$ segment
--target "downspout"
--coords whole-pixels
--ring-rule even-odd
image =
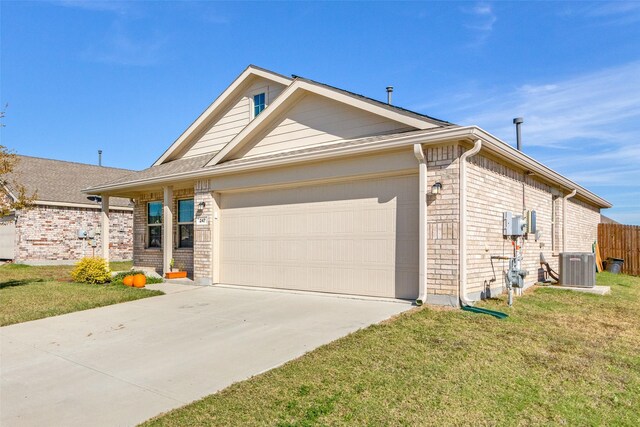
[[[465,151],[460,157],[460,204],[459,219],[460,231],[459,229],[460,249],[459,253],[460,271],[459,299],[462,306],[468,306],[473,304],[473,301],[468,300],[466,296],[467,284],[467,232],[466,228],[467,219],[466,206],[467,202],[466,179],[466,170],[467,158],[472,156],[478,153],[482,146],[482,141],[478,139],[471,150]]]
[[[413,146],[414,150],[414,154],[419,163],[419,288],[418,297],[415,304],[419,306],[427,302],[427,273],[426,269],[427,261],[427,208],[426,204],[427,186],[427,160],[421,144],[418,143]]]
[[[567,204],[567,200],[575,196],[578,190],[574,189],[571,193],[563,197],[563,207],[562,205],[563,212],[563,216],[562,239],[562,252],[566,252],[567,230],[567,207],[566,209]]]

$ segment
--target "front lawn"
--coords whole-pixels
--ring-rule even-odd
[[[162,292],[145,289],[135,289],[120,285],[95,285],[72,283],[70,275],[73,266],[30,266],[18,264],[7,264],[0,267],[0,326],[8,325],[46,317],[139,299],[162,294]],[[111,268],[117,270],[130,268],[130,263],[111,263]]]
[[[411,311],[383,324],[373,326],[318,349],[283,366],[147,422],[148,426],[255,425],[290,426],[335,425],[596,425],[637,426],[640,419],[640,278],[600,273],[597,282],[612,287],[612,294],[606,297],[542,288],[531,289],[508,310],[504,299],[485,302],[482,306],[507,312],[511,316],[505,320],[461,311],[425,307]]]

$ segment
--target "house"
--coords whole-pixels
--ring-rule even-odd
[[[74,262],[85,256],[102,256],[101,213],[101,204],[90,200],[81,189],[103,182],[122,178],[134,172],[129,170],[19,155],[16,166],[0,187],[0,196],[15,200],[17,193],[16,182],[25,187],[28,194],[36,193],[36,199],[31,207],[0,219],[0,259],[11,259],[18,263],[37,264],[66,264]],[[133,208],[128,198],[110,198],[109,230],[109,254],[112,260],[132,260]]]
[[[557,269],[557,253],[564,251],[591,251],[602,209],[610,207],[610,203],[476,126],[459,126],[301,77],[291,78],[250,65],[184,132],[148,169],[86,190],[101,195],[104,204],[112,197],[134,198],[134,264],[167,272],[172,258],[198,282],[205,284],[227,284],[409,299],[454,306],[502,290],[505,261],[491,258],[512,253],[512,242],[503,237],[503,212],[537,211],[538,233],[524,240],[524,267],[533,273],[526,276],[526,286],[536,282],[540,253]]]

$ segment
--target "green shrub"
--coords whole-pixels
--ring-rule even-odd
[[[147,284],[159,283],[163,283],[164,281],[162,278],[150,276],[147,276],[144,271],[138,270],[132,270],[130,271],[126,271],[118,273],[112,277],[112,283],[117,284],[122,284],[123,278],[129,275],[141,274],[145,274],[147,280]]]
[[[71,273],[73,280],[80,283],[102,284],[111,281],[110,273],[105,260],[101,258],[84,257],[76,264],[74,269]]]

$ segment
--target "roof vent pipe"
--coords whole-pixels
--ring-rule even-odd
[[[516,131],[517,149],[518,151],[522,151],[521,136],[521,124],[523,123],[523,119],[522,117],[518,117],[513,119],[513,123],[514,123],[516,127]]]
[[[390,106],[392,102],[392,93],[394,88],[392,87],[394,86],[388,86],[386,87],[387,95],[387,102]]]
[[[102,150],[98,150],[98,166],[102,166]]]

